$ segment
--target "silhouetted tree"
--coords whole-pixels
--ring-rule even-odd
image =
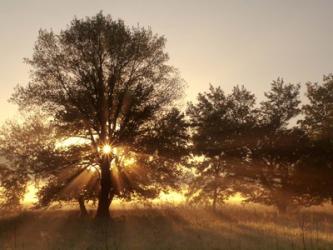
[[[301,111],[299,106],[300,102],[299,96],[300,86],[299,84],[286,84],[282,78],[279,78],[271,83],[271,89],[269,92],[265,92],[266,101],[261,102],[261,112],[262,116],[263,124],[269,127],[269,128],[273,133],[286,127],[292,118],[295,118]]]
[[[258,188],[256,191],[249,194],[249,201],[257,202],[269,205],[273,205],[277,207],[280,213],[286,213],[288,208],[309,204],[304,198],[306,193],[305,191],[307,183],[301,182],[303,163],[308,152],[308,140],[305,134],[300,129],[294,128],[282,130],[275,134],[270,136],[270,142],[265,142],[258,148],[253,151],[251,163],[253,169],[251,173],[258,184]]]
[[[302,126],[313,138],[318,139],[329,140],[333,140],[333,75],[331,74],[327,76],[324,76],[322,84],[308,82],[307,87],[307,96],[310,103],[303,106],[304,119],[300,122]]]
[[[93,17],[82,20],[74,19],[69,27],[58,34],[41,30],[35,47],[33,57],[27,61],[33,68],[33,76],[31,81],[26,87],[18,87],[12,99],[22,107],[39,105],[52,116],[55,124],[67,131],[69,137],[79,136],[89,139],[97,157],[101,173],[101,187],[97,212],[97,217],[109,216],[109,206],[111,202],[113,187],[110,164],[112,160],[112,155],[101,154],[99,149],[105,145],[116,147],[123,145],[140,148],[139,143],[159,118],[163,109],[167,108],[179,96],[181,85],[174,68],[166,64],[168,56],[164,51],[165,38],[155,35],[149,30],[142,28],[129,28],[121,21],[115,21],[100,13]]]
[[[304,118],[299,122],[310,138],[311,147],[305,160],[303,172],[308,184],[308,196],[314,199],[330,200],[333,201],[333,189],[332,187],[333,173],[333,97],[333,74],[328,75],[323,77],[323,84],[309,82],[307,85],[307,95],[309,103],[303,106],[303,110]]]
[[[232,172],[234,167],[239,166],[243,160],[245,160],[248,154],[248,144],[252,141],[249,133],[255,124],[256,115],[254,95],[248,91],[243,87],[235,87],[230,95],[226,96],[220,87],[215,88],[211,86],[209,91],[198,95],[198,103],[189,105],[188,112],[193,130],[192,142],[193,144],[193,154],[202,158],[199,162],[194,164],[195,170],[195,175],[192,183],[190,186],[190,198],[196,202],[201,200],[210,201],[215,211],[217,204],[222,202],[235,192],[233,186],[235,179],[229,178]]]
[[[115,183],[112,182],[110,165],[113,158],[112,154],[103,154],[100,149],[105,145],[109,145],[113,148],[125,146],[131,147],[137,150],[141,148],[140,143],[143,139],[160,119],[166,109],[180,96],[182,85],[175,69],[167,64],[168,56],[164,51],[165,38],[154,34],[149,30],[140,27],[132,28],[127,27],[122,21],[115,21],[100,13],[93,17],[82,20],[74,19],[66,30],[62,30],[58,35],[51,31],[40,30],[32,58],[26,61],[32,66],[32,80],[26,87],[18,87],[12,98],[21,108],[39,106],[52,117],[53,123],[67,132],[68,137],[82,137],[91,141],[91,145],[96,157],[93,163],[100,165],[100,193],[98,199],[97,217],[108,217],[110,204],[114,195],[113,193]]]
[[[257,142],[255,147],[251,148],[251,164],[253,169],[248,172],[256,181],[259,186],[257,192],[250,193],[250,201],[261,202],[270,205],[275,205],[281,213],[285,212],[288,205],[292,204],[296,195],[292,189],[294,178],[294,169],[301,154],[297,152],[302,139],[302,135],[301,131],[288,127],[290,120],[296,117],[300,111],[299,106],[300,102],[299,97],[299,93],[300,85],[286,84],[280,77],[277,80],[272,82],[271,91],[264,93],[267,99],[261,103],[260,112],[261,119],[259,120],[257,134]]]

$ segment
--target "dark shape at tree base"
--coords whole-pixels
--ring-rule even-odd
[[[83,218],[87,217],[88,215],[87,208],[86,210],[84,198],[81,196],[79,196],[78,199],[80,210],[80,217]]]

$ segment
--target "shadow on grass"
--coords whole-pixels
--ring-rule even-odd
[[[259,225],[265,221],[250,213],[228,210],[215,213],[206,210],[176,209],[149,209],[117,210],[113,211],[112,220],[98,222],[90,218],[80,219],[77,211],[63,211],[27,212],[14,216],[0,219],[0,249],[59,249],[63,250],[70,249],[150,249],[260,249],[304,249],[300,235],[294,235],[278,231],[280,224],[274,222],[279,220],[266,215],[267,225],[275,225],[269,230]],[[321,239],[315,238],[312,240],[306,239],[307,249],[333,249],[333,238]],[[294,230],[288,226],[286,230]],[[297,222],[290,222],[292,226]]]

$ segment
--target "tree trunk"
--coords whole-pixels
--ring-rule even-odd
[[[100,165],[101,173],[100,188],[101,186],[100,191],[98,199],[98,206],[96,214],[96,218],[110,218],[109,206],[110,206],[113,196],[113,194],[111,194],[112,183],[111,178],[110,163],[110,159],[108,157],[104,157]]]
[[[283,203],[279,203],[281,204],[277,204],[278,211],[280,215],[283,215],[287,213],[287,204]]]
[[[79,196],[78,199],[79,204],[80,208],[80,217],[87,217],[88,215],[87,209],[86,209],[83,196]]]

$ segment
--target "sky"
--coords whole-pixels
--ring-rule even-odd
[[[279,76],[292,83],[302,83],[303,89],[306,81],[321,81],[323,75],[333,72],[333,1],[282,0],[232,0],[228,1],[200,0],[116,0],[51,0],[0,0],[0,123],[9,118],[15,118],[16,108],[13,104],[9,104],[8,100],[17,84],[26,84],[29,80],[29,67],[23,63],[23,58],[31,56],[34,43],[40,28],[58,31],[66,28],[74,16],[79,17],[92,16],[102,10],[104,14],[109,14],[115,19],[122,19],[131,26],[139,24],[145,27],[150,26],[153,31],[167,38],[166,50],[170,56],[170,63],[179,69],[182,77],[187,83],[186,100],[194,100],[198,92],[208,90],[209,84],[218,85],[228,92],[237,84],[243,85],[257,95],[258,102],[262,100],[264,91],[269,90],[271,81]]]

